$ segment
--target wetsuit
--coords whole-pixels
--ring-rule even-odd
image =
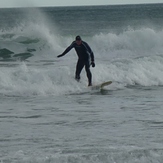
[[[83,41],[82,42],[79,46],[76,42],[77,41],[73,41],[71,45],[68,47],[66,49],[62,54],[57,57],[61,57],[63,56],[67,53],[73,48],[74,48],[78,56],[78,61],[76,67],[76,71],[75,76],[76,80],[80,80],[80,74],[84,66],[85,66],[86,74],[87,72],[88,81],[88,85],[91,85],[92,83],[92,75],[90,69],[90,64],[92,64],[93,68],[95,65],[93,67],[94,62],[94,55],[91,49],[87,43]],[[91,62],[90,61],[91,58]]]

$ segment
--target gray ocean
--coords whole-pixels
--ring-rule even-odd
[[[58,7],[36,8],[16,8],[0,9],[0,162],[5,163],[163,163],[163,4],[145,4],[143,5],[88,6],[78,7]],[[87,87],[87,79],[84,68],[81,74],[81,82],[75,82],[74,77],[77,57],[73,49],[68,54],[61,58],[57,58],[74,39],[76,35],[81,35],[82,39],[88,43],[94,52],[96,67],[91,69],[93,78],[93,85],[110,80],[114,82],[103,90],[93,90]]]

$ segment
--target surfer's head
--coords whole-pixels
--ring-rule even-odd
[[[80,36],[76,36],[76,38],[75,39],[77,44],[80,45],[82,42],[82,40]]]

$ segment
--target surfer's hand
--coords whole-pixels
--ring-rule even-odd
[[[64,56],[61,54],[56,57],[58,58]]]
[[[57,58],[61,57],[61,55],[58,55]]]
[[[92,67],[95,67],[95,64],[93,60],[91,63]]]

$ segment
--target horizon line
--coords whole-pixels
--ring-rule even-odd
[[[97,5],[70,5],[64,6],[66,5],[58,5],[54,6],[50,5],[42,5],[38,6],[40,5],[36,6],[14,6],[12,7],[8,6],[4,7],[0,7],[0,9],[7,9],[14,8],[12,9],[17,8],[42,8],[46,7],[44,8],[49,7],[82,7],[97,6],[111,6],[126,5],[146,5],[150,4],[148,5],[153,4],[163,4],[163,2],[157,2],[159,3],[152,2],[148,2],[150,3],[127,3],[123,4],[125,3],[111,4]]]

